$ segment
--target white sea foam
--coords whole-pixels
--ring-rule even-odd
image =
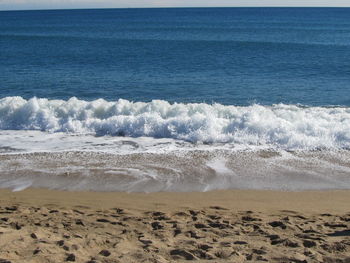
[[[194,103],[189,104],[177,103],[171,104],[165,101],[157,100],[150,102],[133,102],[121,99],[114,102],[110,102],[100,99],[91,102],[72,98],[66,101],[33,98],[26,100],[21,97],[7,97],[0,99],[0,130],[36,130],[54,133],[87,134],[102,136],[109,135],[113,136],[146,137],[172,139],[194,143],[222,143],[234,145],[257,146],[263,145],[287,150],[330,148],[337,149],[350,147],[350,108],[340,107],[329,108],[319,107],[303,107],[281,104],[269,106],[254,105],[243,107],[216,104]]]
[[[227,168],[226,164],[226,160],[224,159],[220,159],[216,158],[218,159],[213,159],[208,162],[207,163],[206,165],[211,168],[218,174],[233,174],[233,171],[228,168]]]
[[[289,190],[350,189],[350,152],[346,150],[338,151],[290,152],[248,151],[239,152],[226,150],[206,151],[199,151],[195,150],[179,154],[171,153],[136,153],[124,155],[90,152],[61,152],[0,155],[0,188],[10,188],[16,191],[22,190],[28,187],[39,187],[68,190],[119,191],[140,191],[144,192],[161,191],[206,191],[220,189],[264,189]]]
[[[205,191],[217,189],[285,189],[289,190],[326,189],[350,189],[350,108],[303,107],[283,104],[268,106],[254,105],[243,107],[222,105],[169,103],[165,101],[135,102],[124,100],[109,102],[101,99],[89,102],[72,98],[68,101],[31,98],[29,101],[19,97],[7,97],[0,100],[0,188],[10,188],[17,191],[30,187],[39,187],[72,190],[117,191]]]

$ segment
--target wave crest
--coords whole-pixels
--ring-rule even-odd
[[[157,100],[149,102],[133,102],[122,99],[112,102],[101,99],[90,101],[80,100],[74,97],[66,101],[34,98],[27,100],[20,97],[5,97],[0,100],[0,130],[38,130],[50,132],[91,133],[101,136],[106,135],[112,135],[136,137],[172,138],[197,143],[226,143],[250,145],[267,145],[284,149],[346,148],[350,148],[350,108],[301,107],[294,105],[279,104],[270,106],[254,105],[243,107],[217,104],[193,103],[186,104],[180,103],[171,104],[167,101]]]

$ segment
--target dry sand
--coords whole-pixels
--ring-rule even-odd
[[[31,189],[14,193],[7,190],[0,190],[0,262],[164,262],[193,260],[208,262],[350,262],[350,191],[286,192],[260,191],[216,191],[204,193],[161,193],[143,194],[80,192],[67,192]]]

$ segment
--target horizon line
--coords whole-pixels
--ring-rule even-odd
[[[0,9],[0,12],[25,11],[44,11],[75,10],[95,10],[118,9],[123,9],[121,10],[130,9],[194,9],[198,8],[196,9],[225,8],[350,8],[350,6],[295,6],[277,6],[273,5],[275,6],[184,6],[180,7],[176,6],[162,7],[86,7],[78,8],[80,7],[64,8],[44,8],[22,9]]]

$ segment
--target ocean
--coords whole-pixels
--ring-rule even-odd
[[[30,187],[71,190],[114,191],[204,191],[220,189],[250,189],[305,190],[350,189],[350,8],[163,8],[159,9],[110,9],[19,11],[0,11],[0,187],[20,190]]]

